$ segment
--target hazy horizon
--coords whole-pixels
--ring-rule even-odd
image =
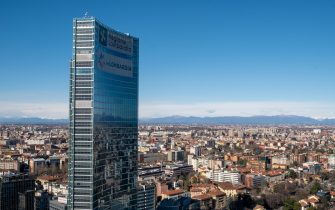
[[[140,120],[155,119],[174,118],[246,118],[265,117],[295,117],[308,118],[316,120],[331,120],[335,119],[335,117],[325,118],[319,118],[306,116],[300,115],[258,115],[242,116],[236,115],[216,116],[204,116],[188,115],[190,116],[184,115],[166,115],[166,116],[146,117],[139,117]],[[69,118],[70,117],[58,118],[39,117],[37,116],[16,116],[12,117],[8,116],[0,116],[0,119],[4,120],[5,119],[33,119],[52,120],[68,120]]]

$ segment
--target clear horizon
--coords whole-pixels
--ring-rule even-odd
[[[187,116],[218,116],[293,115],[317,118],[335,118],[335,98],[332,93],[335,89],[335,29],[333,25],[335,18],[335,2],[328,0],[321,1],[303,0],[291,1],[287,0],[272,2],[261,0],[256,2],[246,1],[237,2],[217,1],[206,3],[199,1],[173,1],[165,2],[147,1],[145,2],[104,2],[99,4],[88,1],[69,1],[46,2],[42,1],[30,2],[20,2],[20,8],[16,2],[0,2],[0,25],[6,32],[0,34],[2,50],[0,54],[2,59],[0,90],[0,117],[36,117],[56,119],[68,118],[69,61],[72,48],[72,18],[83,16],[86,12],[118,30],[139,37],[140,43],[140,91],[139,118],[150,118],[176,115]]]

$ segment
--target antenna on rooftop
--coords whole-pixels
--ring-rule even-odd
[[[86,11],[84,15],[84,18],[87,18],[88,16],[88,12]]]

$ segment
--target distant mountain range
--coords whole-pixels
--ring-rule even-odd
[[[0,124],[50,124],[54,125],[59,124],[68,124],[69,120],[67,119],[50,119],[34,117],[26,118],[1,118],[0,116]]]
[[[237,116],[215,117],[193,117],[175,116],[156,118],[140,119],[139,123],[146,124],[224,124],[229,125],[227,124],[254,125],[277,125],[281,124],[300,125],[335,125],[335,119],[324,119],[320,120],[308,117],[288,115],[279,115],[275,116],[261,116],[241,117]]]
[[[244,125],[282,125],[286,124],[291,125],[335,125],[335,119],[316,119],[308,117],[288,115],[279,115],[275,116],[261,116],[241,117],[237,116],[215,117],[196,117],[174,116],[165,117],[157,118],[140,118],[139,121],[140,124],[222,124],[229,125],[227,124]],[[67,119],[56,119],[34,118],[0,118],[0,124],[68,124],[69,120]]]

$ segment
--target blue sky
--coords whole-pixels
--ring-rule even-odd
[[[1,49],[0,116],[33,116],[55,118],[67,118],[69,73],[69,60],[71,56],[72,38],[72,18],[83,16],[86,11],[108,25],[123,32],[127,32],[140,38],[140,117],[150,117],[171,115],[202,116],[263,115],[292,114],[316,117],[335,117],[335,37],[335,0],[281,0],[276,1],[260,0],[208,1],[198,0],[180,1],[176,0],[166,1],[84,1],[1,1],[0,6],[0,43]]]

